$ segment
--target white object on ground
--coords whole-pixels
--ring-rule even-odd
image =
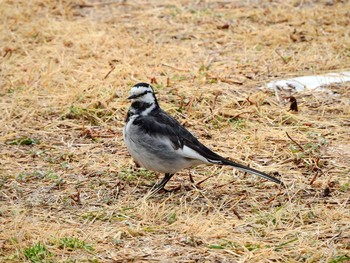
[[[269,82],[265,87],[274,90],[289,90],[297,92],[301,92],[307,90],[324,91],[334,93],[325,87],[326,86],[331,84],[338,83],[350,82],[350,72],[341,72],[339,73],[330,73],[322,75],[306,76],[292,78],[283,80],[273,81]]]

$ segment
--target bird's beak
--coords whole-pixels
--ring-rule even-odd
[[[137,95],[133,94],[134,95],[130,95],[127,99],[129,100],[133,99],[137,97]]]

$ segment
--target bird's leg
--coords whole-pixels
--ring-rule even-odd
[[[161,190],[159,189],[164,189],[164,187],[171,178],[172,178],[173,174],[166,173],[161,182],[155,185],[155,188]]]
[[[164,177],[160,183],[155,185],[154,188],[157,191],[162,190],[166,192],[170,192],[178,190],[181,186],[171,190],[167,190],[164,188],[167,183],[172,177],[175,174],[172,174],[166,173]]]
[[[150,185],[146,184],[146,186],[151,187],[156,190],[158,191],[164,188],[164,187],[171,178],[172,178],[173,174],[166,173],[161,182],[157,184],[154,184]]]

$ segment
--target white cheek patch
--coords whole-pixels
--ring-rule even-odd
[[[149,103],[153,104],[155,101],[154,94],[152,93],[148,93],[144,95],[145,96],[140,97],[140,101],[147,103]]]

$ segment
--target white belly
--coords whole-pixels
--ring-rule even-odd
[[[186,158],[179,154],[179,152],[175,150],[170,140],[167,140],[165,137],[161,138],[156,138],[140,131],[136,125],[133,125],[133,122],[136,117],[132,116],[127,124],[124,128],[124,142],[125,142],[129,152],[135,161],[140,165],[146,169],[162,173],[168,173],[173,174],[182,169],[204,163],[202,160],[197,160]]]

